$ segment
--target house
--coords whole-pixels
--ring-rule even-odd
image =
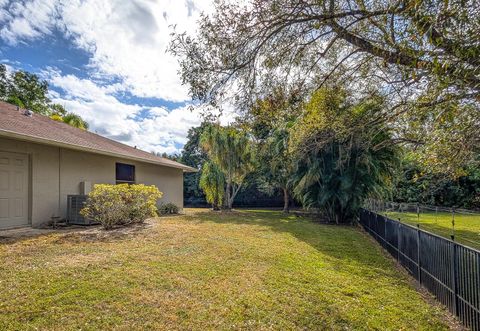
[[[152,154],[103,137],[94,133],[72,127],[68,125],[0,101],[0,228],[8,228],[26,226],[39,226],[51,220],[53,216],[65,218],[67,210],[67,195],[78,194],[86,194],[94,184],[101,183],[113,184],[120,183],[140,183],[157,186],[163,195],[158,204],[171,202],[183,209],[183,173],[197,170],[193,168]]]

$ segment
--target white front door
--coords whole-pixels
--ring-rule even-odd
[[[0,229],[14,227],[29,225],[28,216],[28,181],[29,173],[28,160],[28,156],[25,154],[12,153],[0,151]]]

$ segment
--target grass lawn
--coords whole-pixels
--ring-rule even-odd
[[[426,230],[448,238],[454,233],[455,235],[455,240],[458,242],[477,249],[480,249],[480,214],[455,214],[455,231],[452,230],[452,213],[440,212],[436,214],[433,212],[429,213],[421,212],[419,220],[416,213],[407,213],[389,212],[385,214],[391,218],[413,225],[420,224],[420,227]]]
[[[415,290],[409,277],[398,269],[373,241],[357,228],[325,225],[271,211],[241,211],[224,214],[201,210],[187,210],[187,215],[155,219],[144,227],[105,232],[97,228],[68,233],[62,232],[32,238],[4,241],[0,244],[0,330],[97,330],[178,329],[201,330],[211,329],[342,330],[440,330],[448,328],[448,316],[442,308],[430,305],[425,298]]]

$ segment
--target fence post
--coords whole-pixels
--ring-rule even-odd
[[[422,284],[421,273],[421,237],[420,239],[421,233],[420,228],[420,224],[417,224],[417,259],[418,280],[420,284]]]
[[[388,243],[387,238],[387,218],[385,215],[384,220],[384,240],[386,244],[386,248],[387,246],[387,241]]]
[[[453,243],[452,252],[452,258],[451,256],[452,262],[452,282],[453,300],[453,304],[454,316],[458,316],[459,311],[458,306],[458,286],[457,271],[458,267],[457,254],[457,245],[453,240],[454,240],[454,236],[452,235],[452,245]]]
[[[454,237],[455,233],[455,207],[453,207],[452,210],[452,234]]]
[[[401,228],[401,224],[402,223],[398,222],[397,235],[397,261],[400,261],[400,240],[401,236],[400,235]]]
[[[417,209],[416,207],[417,211],[417,221],[419,224],[420,220],[420,210],[419,203],[417,203],[416,205]]]
[[[375,212],[371,212],[370,214],[369,221],[369,231],[371,235],[372,233],[372,221],[373,217],[377,214]]]

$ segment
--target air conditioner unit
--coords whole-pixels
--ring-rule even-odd
[[[87,195],[67,195],[67,221],[69,224],[82,225],[89,225],[98,224],[80,214],[80,212],[83,208],[87,199]]]

